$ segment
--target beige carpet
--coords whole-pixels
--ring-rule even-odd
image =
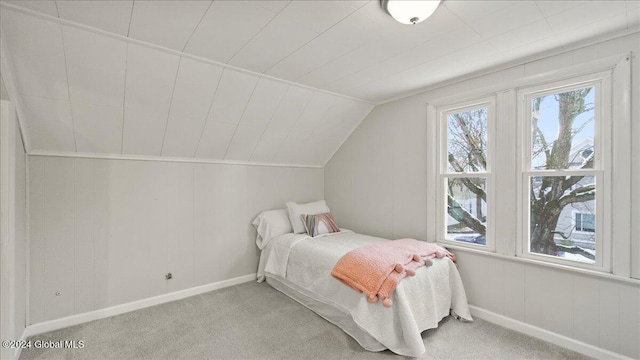
[[[266,284],[251,282],[196,296],[32,337],[30,340],[84,340],[84,349],[24,349],[20,359],[275,359],[357,359],[402,358],[388,351],[376,353],[365,351],[350,337],[335,326]],[[441,322],[439,328],[425,331],[423,337],[427,351],[420,359],[585,359],[582,355],[479,319],[472,323],[462,323],[448,317]]]

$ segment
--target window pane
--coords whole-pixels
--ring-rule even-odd
[[[475,177],[471,178],[448,178],[447,181],[447,229],[447,239],[456,241],[481,245],[486,245],[486,218],[487,214],[486,193],[486,178]]]
[[[595,232],[595,217],[593,214],[585,213],[575,213],[575,223],[576,223],[575,227],[576,231],[591,232]]]
[[[574,169],[578,168],[593,169],[594,126],[594,86],[567,92],[534,97],[531,101],[532,136],[531,165],[533,169]]]
[[[487,118],[488,108],[484,107],[482,108],[453,113],[447,115],[447,147],[448,155],[447,160],[449,172],[472,172],[485,171],[486,167],[487,145]]]
[[[544,176],[544,177],[530,177],[531,202],[530,207],[530,252],[544,254],[582,262],[595,263],[596,252],[595,247],[595,213],[595,176]]]

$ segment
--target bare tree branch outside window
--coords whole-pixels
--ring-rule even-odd
[[[595,241],[594,234],[589,233],[580,222],[588,218],[595,218],[595,205],[596,193],[594,176],[561,176],[552,172],[547,176],[532,176],[529,183],[530,205],[530,252],[555,256],[562,254],[576,254],[588,261],[595,261],[595,250],[589,244]],[[531,98],[531,170],[549,170],[594,169],[593,135],[594,131],[594,87],[579,89]],[[481,173],[487,169],[487,107],[447,114],[447,169],[449,173]],[[448,177],[447,212],[450,218],[447,228],[449,234],[463,233],[486,234],[486,178],[481,175],[477,177]]]

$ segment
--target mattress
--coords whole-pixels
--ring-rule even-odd
[[[355,291],[331,276],[331,270],[337,261],[349,251],[362,246],[390,240],[359,234],[346,230],[338,233],[312,238],[305,234],[285,234],[272,238],[262,252],[258,273],[259,281],[266,278],[270,285],[301,303],[339,327],[356,340],[363,348],[372,351],[390,350],[398,354],[408,356],[419,356],[425,352],[424,342],[421,336],[422,331],[437,327],[440,320],[452,313],[460,320],[472,321],[463,285],[455,265],[449,258],[433,259],[432,266],[419,268],[414,277],[406,278],[399,283],[391,298],[393,306],[388,308],[379,303],[369,303],[364,295]]]

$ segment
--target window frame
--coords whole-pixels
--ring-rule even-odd
[[[544,60],[528,62],[510,72],[484,75],[477,81],[468,80],[429,94],[426,98],[427,160],[426,232],[428,241],[441,242],[440,215],[439,149],[440,144],[439,109],[449,105],[484,97],[495,96],[497,104],[496,111],[496,132],[493,170],[498,172],[491,183],[500,191],[493,196],[496,220],[494,228],[495,252],[487,251],[478,247],[471,248],[460,243],[447,243],[443,245],[455,250],[505,259],[516,262],[619,280],[640,279],[640,250],[640,246],[634,246],[633,234],[640,233],[640,222],[635,221],[634,211],[640,202],[635,200],[637,193],[632,192],[633,183],[640,173],[633,165],[640,164],[640,157],[633,156],[634,144],[631,139],[640,133],[637,128],[632,127],[632,95],[631,52],[621,52],[591,60],[578,59],[560,63]],[[604,149],[610,153],[609,161],[603,164],[604,169],[610,173],[606,179],[608,183],[605,187],[609,195],[604,206],[610,217],[603,221],[612,225],[605,233],[608,243],[601,252],[610,265],[600,269],[578,267],[573,264],[559,264],[542,259],[521,257],[522,200],[518,193],[522,184],[519,173],[520,169],[521,127],[519,120],[521,105],[517,95],[518,89],[583,77],[592,79],[600,73],[612,73],[611,80],[610,116],[611,124],[603,129],[612,143]],[[615,227],[611,222],[615,218]]]
[[[519,88],[517,92],[517,118],[519,142],[517,146],[518,159],[517,163],[518,231],[517,252],[515,256],[567,266],[600,271],[611,272],[611,225],[612,215],[610,203],[611,195],[611,158],[610,149],[612,145],[611,131],[612,103],[612,70],[601,72]],[[573,175],[593,176],[596,186],[595,213],[596,219],[595,240],[596,258],[594,264],[566,259],[551,255],[530,252],[530,197],[529,186],[530,178],[536,176],[571,176]],[[532,144],[530,103],[532,98],[545,95],[582,89],[590,86],[594,86],[594,163],[592,169],[554,169],[534,170],[531,166],[531,148]]]
[[[594,231],[584,230],[583,221],[583,216],[586,215],[593,216],[593,214],[585,213],[580,211],[574,210],[572,210],[572,223],[575,229],[574,231],[577,233],[585,235],[595,234],[595,228]],[[576,217],[579,214],[581,218],[580,222],[580,226],[581,228],[579,231],[578,226],[578,222],[576,218]],[[595,216],[594,219],[595,221]]]
[[[436,215],[437,227],[436,232],[437,242],[447,245],[453,245],[483,251],[494,252],[496,247],[495,234],[495,198],[493,171],[495,137],[496,113],[496,96],[489,96],[436,108],[438,141],[437,142],[437,188]],[[481,245],[448,239],[446,226],[447,214],[445,197],[447,193],[447,182],[448,178],[486,178],[486,206],[487,210],[486,221],[487,230],[485,236],[485,245]],[[449,114],[482,108],[487,107],[487,138],[486,159],[487,165],[484,171],[472,172],[449,172],[447,159],[448,153],[447,149],[448,145],[447,139],[448,131],[447,118]]]

